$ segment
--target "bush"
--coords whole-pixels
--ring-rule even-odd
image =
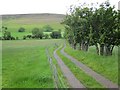
[[[58,31],[54,31],[50,34],[51,38],[55,38],[56,39],[61,38],[61,33]]]
[[[48,36],[50,35],[46,34],[44,35],[45,39],[48,39],[50,37]]]
[[[49,25],[47,25],[43,27],[44,32],[52,32],[53,30],[53,28]]]
[[[11,36],[12,37],[10,32],[9,31],[5,31],[4,34],[3,39],[6,40],[11,40]]]
[[[18,29],[18,32],[25,32],[25,28],[22,27]]]
[[[11,40],[15,40],[15,36],[14,38],[12,35]]]
[[[18,36],[17,38],[16,36],[16,40],[19,40]]]
[[[0,37],[0,40],[2,40],[2,37]]]
[[[42,39],[43,38],[43,34],[42,30],[39,29],[39,28],[35,28],[32,30],[32,34],[35,38],[39,38]]]
[[[23,36],[23,40],[27,39],[26,38],[26,36]]]
[[[32,35],[27,35],[26,37],[30,39],[31,37],[32,39]]]

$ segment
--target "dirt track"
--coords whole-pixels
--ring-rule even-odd
[[[80,80],[77,80],[77,79],[69,69],[64,63],[61,59],[56,53],[56,52],[59,48],[54,51],[54,56],[57,61],[59,66],[60,66],[61,70],[66,78],[67,78],[68,82],[72,88],[86,88],[82,85],[83,84],[78,81]]]
[[[97,73],[91,69],[87,66],[82,63],[71,56],[64,52],[64,50],[66,46],[66,45],[62,48],[61,52],[62,54],[74,63],[77,65],[75,66],[77,66],[86,73],[92,77],[102,85],[106,87],[107,88],[118,88],[118,85],[115,84],[101,75]]]

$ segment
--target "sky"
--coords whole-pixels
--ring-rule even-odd
[[[29,14],[34,13],[32,14],[37,13],[53,13],[62,14],[66,14],[67,11],[70,6],[71,5],[75,5],[79,2],[80,3],[85,3],[83,2],[89,3],[93,3],[97,2],[100,3],[105,1],[107,0],[0,0],[0,15],[9,14]],[[118,4],[119,0],[109,0],[112,5],[115,5],[116,9],[118,9]]]

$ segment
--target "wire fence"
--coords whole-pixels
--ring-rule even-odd
[[[52,72],[55,85],[55,86],[57,89],[58,90],[58,88],[59,88],[64,88],[65,90],[66,86],[63,81],[60,75],[57,70],[56,66],[55,66],[51,57],[50,56],[48,48],[47,47],[46,52],[50,66],[50,68]],[[60,90],[61,90],[62,89],[60,89]]]

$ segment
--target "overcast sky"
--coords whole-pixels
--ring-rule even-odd
[[[88,3],[93,3],[98,2],[100,3],[105,1],[107,0],[0,0],[0,15],[9,14],[22,14],[37,13],[52,13],[65,14],[71,4],[75,4],[79,1],[81,3],[85,2]],[[118,8],[118,1],[120,0],[109,0],[112,5],[115,5],[116,9]]]

